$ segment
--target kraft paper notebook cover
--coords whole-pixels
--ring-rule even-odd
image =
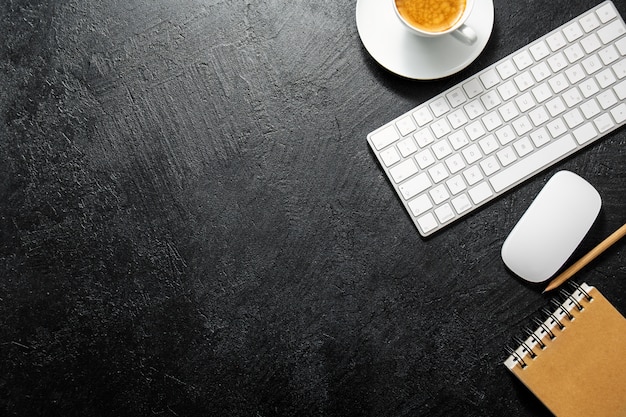
[[[563,303],[555,303],[556,311],[546,311],[549,315],[545,321],[537,321],[538,328],[525,340],[519,340],[520,346],[514,350],[510,350],[510,355],[504,363],[557,417],[584,416],[626,416],[626,320],[595,287],[582,284],[568,296]]]

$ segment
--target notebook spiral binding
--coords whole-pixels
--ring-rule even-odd
[[[529,366],[530,362],[538,356],[542,350],[549,348],[550,341],[558,337],[559,332],[563,331],[571,322],[575,321],[576,317],[584,312],[585,308],[585,304],[593,301],[593,297],[590,296],[589,291],[593,288],[585,284],[580,284],[573,282],[568,283],[573,289],[569,292],[561,290],[561,300],[555,299],[550,300],[555,310],[550,310],[547,308],[542,309],[544,317],[543,319],[536,317],[532,321],[538,326],[534,331],[528,328],[525,329],[527,334],[525,339],[520,337],[514,338],[517,348],[506,347],[509,356],[505,363],[511,370],[514,366],[519,366],[523,369]]]

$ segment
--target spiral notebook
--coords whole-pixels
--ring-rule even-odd
[[[566,299],[562,303],[556,302],[554,311],[546,310],[548,317],[545,321],[536,320],[537,327],[535,331],[530,330],[526,340],[518,340],[519,348],[509,351],[510,355],[504,363],[550,410],[556,417],[583,416],[626,416],[626,320],[596,288],[583,283],[570,293],[565,293]]]

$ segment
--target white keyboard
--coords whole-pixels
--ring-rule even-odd
[[[367,135],[368,142],[422,236],[428,236],[566,157],[576,152],[623,125],[626,120],[626,25],[611,1],[606,1],[489,67]]]

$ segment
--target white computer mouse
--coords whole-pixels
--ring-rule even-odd
[[[564,264],[583,239],[598,215],[601,205],[601,197],[594,187],[581,177],[569,171],[559,171],[548,181],[512,230],[502,246],[501,255],[506,266],[519,277],[531,282],[542,282],[554,275]]]

